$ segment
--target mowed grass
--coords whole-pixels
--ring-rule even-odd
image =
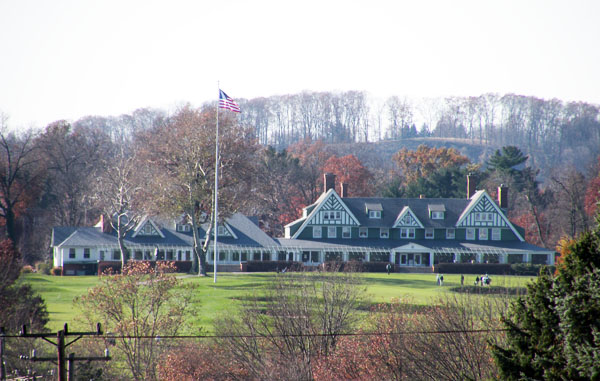
[[[273,273],[218,273],[216,284],[212,276],[198,277],[180,274],[183,282],[196,285],[194,310],[189,319],[194,332],[198,332],[200,327],[206,332],[212,332],[220,317],[234,312],[250,298],[262,296],[264,290],[277,275]],[[409,299],[413,304],[424,305],[434,303],[437,298],[448,292],[451,288],[460,286],[460,275],[445,274],[443,287],[436,285],[436,274],[413,274],[395,273],[388,275],[384,273],[365,273],[359,275],[366,292],[366,306],[392,302],[395,299]],[[25,274],[21,280],[32,286],[45,300],[50,316],[49,328],[54,331],[60,329],[66,322],[72,327],[81,311],[72,303],[75,297],[85,294],[87,290],[99,284],[99,278],[95,276],[81,276],[61,277],[32,274]],[[523,287],[533,278],[529,277],[501,276],[492,276],[492,286]],[[476,275],[465,275],[465,285],[473,285]]]

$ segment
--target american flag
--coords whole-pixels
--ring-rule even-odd
[[[219,107],[222,108],[227,109],[234,112],[240,113],[241,111],[239,105],[230,97],[223,91],[219,89]]]

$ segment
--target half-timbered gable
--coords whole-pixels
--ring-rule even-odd
[[[164,235],[161,230],[152,219],[148,218],[143,218],[133,231],[132,237],[143,236],[151,236],[156,237],[156,236],[164,238]]]
[[[395,228],[411,227],[414,228],[424,228],[424,227],[420,220],[416,216],[409,206],[405,206],[400,212],[393,226]]]
[[[485,191],[477,191],[473,196],[470,203],[461,215],[455,226],[461,228],[501,228],[510,229],[520,241],[524,241],[523,237],[508,219],[499,207]]]

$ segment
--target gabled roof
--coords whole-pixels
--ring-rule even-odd
[[[502,219],[512,231],[519,239],[521,242],[525,242],[525,240],[518,230],[508,219],[499,207],[491,198],[488,193],[484,190],[479,190],[472,196],[468,205],[463,211],[457,221],[456,224],[457,227],[463,222],[472,211],[479,202],[484,198],[486,198],[492,206],[498,215],[500,215]]]
[[[423,224],[421,222],[415,215],[411,210],[409,206],[405,206],[400,212],[394,223],[391,227],[410,226],[414,226],[410,224],[409,225],[401,224],[402,220],[404,220],[407,215],[409,215],[411,219],[415,222],[418,227],[423,228]]]
[[[226,219],[226,221],[228,226],[237,238],[231,237],[218,237],[217,244],[225,246],[229,245],[236,246],[272,247],[277,245],[276,241],[269,236],[254,222],[251,219],[240,213],[236,213]],[[208,226],[205,224],[199,228],[201,236],[205,236]]]
[[[291,238],[297,238],[304,229],[308,223],[321,209],[325,203],[325,201],[331,197],[335,198],[354,222],[358,225],[360,225],[359,221],[354,214],[348,207],[344,201],[349,199],[343,199],[337,194],[333,188],[327,191],[327,192],[322,194],[315,203],[316,205],[306,217],[301,219],[299,220],[304,220],[302,224],[294,234]],[[286,228],[291,226],[299,221],[297,220],[285,226]]]
[[[133,237],[135,237],[139,235],[143,230],[143,229],[147,223],[150,223],[157,233],[163,238],[165,238],[159,227],[153,220],[146,216],[138,223],[138,224],[133,230],[132,238]]]

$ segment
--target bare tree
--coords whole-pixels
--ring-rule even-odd
[[[252,302],[235,317],[227,316],[221,325],[216,328],[219,335],[234,335],[220,341],[220,345],[227,349],[233,359],[254,378],[278,380],[313,380],[313,360],[320,356],[326,356],[335,349],[341,334],[352,332],[358,320],[356,309],[363,292],[355,275],[348,273],[287,273],[277,277],[266,292],[264,305],[256,296],[250,298]]]

